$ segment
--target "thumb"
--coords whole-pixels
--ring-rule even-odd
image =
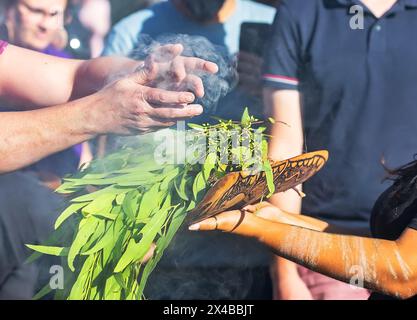
[[[156,79],[158,75],[159,70],[158,69],[158,65],[153,59],[150,55],[143,64],[142,66],[138,67],[135,71],[130,77],[138,84],[142,85],[146,85],[150,83]]]

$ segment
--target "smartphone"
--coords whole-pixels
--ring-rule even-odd
[[[264,53],[266,45],[270,36],[272,28],[272,25],[266,23],[262,23],[246,22],[241,25],[240,41],[239,50],[254,54],[258,56],[262,57]]]

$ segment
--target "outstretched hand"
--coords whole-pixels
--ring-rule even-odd
[[[189,231],[211,231],[218,230],[231,233],[239,234],[245,236],[254,237],[261,231],[261,226],[266,226],[272,222],[285,222],[285,213],[276,207],[266,202],[263,202],[256,205],[250,205],[245,207],[241,210],[237,210],[225,212],[190,226]]]
[[[123,135],[147,133],[175,125],[176,121],[188,119],[200,115],[203,111],[203,107],[194,103],[196,97],[204,97],[204,86],[200,76],[204,74],[212,74],[218,71],[217,65],[203,59],[181,56],[184,49],[182,45],[175,44],[162,46],[156,49],[135,72],[113,83],[98,93],[99,99],[105,105],[100,107],[100,103],[95,103],[102,117],[98,122],[100,127],[97,131],[101,134],[113,133]]]
[[[180,44],[169,44],[157,48],[146,58],[143,67],[139,68],[138,79],[138,83],[154,87],[175,91],[188,91],[192,92],[199,98],[203,97],[205,93],[203,82],[200,77],[205,74],[214,74],[218,72],[218,66],[214,63],[198,58],[181,56],[185,48]]]

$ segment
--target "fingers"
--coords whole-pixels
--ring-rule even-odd
[[[151,56],[154,58],[155,62],[160,63],[168,62],[174,59],[178,56],[183,52],[184,48],[181,44],[169,44],[158,47],[154,50]]]
[[[178,105],[170,108],[161,108],[149,106],[143,110],[140,116],[135,115],[128,118],[130,131],[128,132],[131,134],[143,134],[153,132],[157,130],[171,127],[175,125],[177,121],[184,120],[200,115],[204,109],[199,105],[190,105],[186,106]]]
[[[146,59],[146,60],[143,66],[141,67],[128,78],[130,78],[135,82],[138,84],[142,85],[146,85],[150,83],[155,80],[158,76],[160,70],[159,69],[159,65],[155,62],[151,56]]]
[[[170,75],[173,80],[173,81],[180,82],[184,80],[185,79],[187,75],[187,71],[183,62],[182,59],[175,59],[172,63],[170,73]]]
[[[189,228],[190,231],[209,231],[220,230],[219,227],[218,222],[218,218],[213,217],[205,220],[199,223],[191,225]]]
[[[236,210],[235,211],[231,211],[220,214],[215,217],[210,218],[196,224],[191,225],[189,228],[190,231],[209,231],[218,230],[228,232],[245,233],[245,227],[241,228],[241,226],[245,221],[248,214],[242,211]]]
[[[192,73],[197,73],[204,72],[208,73],[213,74],[217,73],[219,71],[218,67],[215,63],[198,58],[190,57],[181,57],[182,60],[187,72]]]
[[[138,119],[130,119],[128,120],[128,124],[125,126],[128,128],[128,132],[123,134],[130,135],[141,135],[150,133],[162,129],[171,127],[175,125],[175,121],[171,120],[160,120],[154,119],[147,117],[149,118],[137,120]]]
[[[202,114],[203,112],[203,107],[200,105],[188,105],[186,106],[182,106],[166,108],[167,107],[155,108],[152,112],[152,117],[154,117],[160,119],[180,120],[191,118]]]
[[[193,75],[189,74],[184,78],[182,82],[179,83],[177,88],[175,89],[178,91],[189,91],[193,92],[196,96],[200,98],[204,97],[205,93],[204,85],[202,80],[200,77]]]
[[[177,92],[154,88],[146,88],[143,94],[143,98],[150,104],[165,105],[169,104],[174,105],[184,104],[188,104],[192,103],[195,99],[194,93],[186,92]]]
[[[254,205],[249,205],[244,207],[242,210],[246,211],[250,213],[255,213],[260,210],[271,206],[271,204],[267,202],[262,202]]]

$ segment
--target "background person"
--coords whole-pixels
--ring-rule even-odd
[[[65,0],[6,0],[6,18],[4,24],[0,26],[0,38],[7,40],[11,44],[45,53],[51,55],[66,58],[70,58],[69,54],[63,50],[67,45],[67,37],[65,29],[64,22],[67,18],[68,12],[69,1]],[[75,173],[81,164],[91,161],[92,155],[87,143],[84,143],[60,152],[42,160],[24,169],[37,175],[46,185],[55,190],[60,184],[61,178],[70,173]],[[2,106],[2,110],[6,110],[6,106]],[[9,110],[13,111],[13,107]]]
[[[270,154],[273,159],[283,159],[302,153],[305,147],[309,150],[329,149],[330,160],[322,172],[304,184],[304,191],[307,197],[302,200],[294,191],[277,196],[272,201],[276,206],[290,212],[306,212],[312,216],[353,231],[362,236],[369,236],[369,222],[373,205],[385,187],[380,182],[386,174],[380,164],[382,156],[390,167],[398,167],[409,160],[410,152],[417,149],[417,144],[413,134],[417,128],[415,102],[417,98],[416,94],[417,68],[413,52],[417,51],[412,30],[417,26],[417,6],[414,0],[338,0],[324,1],[283,0],[279,5],[267,56],[265,72],[265,102],[269,112],[275,119],[289,125],[281,125],[278,121],[273,127]],[[353,290],[347,285],[278,258],[274,268],[276,296],[283,299],[366,299],[369,294],[364,290]],[[363,28],[352,28],[352,22],[363,18]],[[363,17],[351,9],[355,4],[363,8]]]

